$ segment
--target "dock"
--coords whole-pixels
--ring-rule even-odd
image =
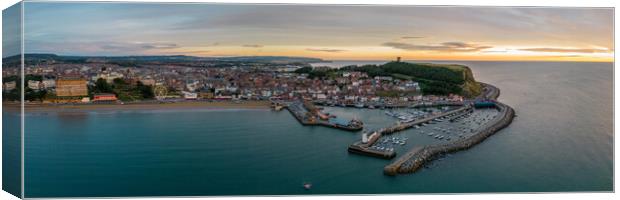
[[[355,120],[351,120],[348,124],[343,124],[331,121],[327,119],[321,119],[318,113],[318,109],[316,108],[308,102],[294,101],[285,104],[284,108],[288,110],[295,118],[300,123],[305,126],[321,126],[343,130],[350,131],[359,131],[363,129],[363,122]]]

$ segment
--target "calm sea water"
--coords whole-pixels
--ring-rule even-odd
[[[26,197],[87,196],[128,196],[237,195],[432,193],[611,191],[613,186],[613,120],[612,101],[613,67],[610,63],[490,62],[457,62],[471,67],[477,80],[496,85],[503,91],[499,99],[515,108],[518,116],[510,126],[474,148],[450,155],[415,174],[388,177],[382,174],[382,169],[389,161],[346,153],[347,145],[359,139],[360,134],[319,127],[303,127],[287,112],[276,112],[268,110],[175,110],[57,113],[28,113],[26,117],[25,191]],[[327,110],[346,118],[359,117],[371,127],[381,127],[394,122],[379,110],[366,111],[353,109],[330,109]],[[423,138],[411,136],[409,145],[421,145],[427,143]],[[314,183],[312,190],[306,191],[300,185],[306,181]],[[5,113],[4,119],[14,117]]]

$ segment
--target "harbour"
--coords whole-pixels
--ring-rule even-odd
[[[495,118],[482,128],[476,131],[476,133],[472,136],[449,143],[445,144],[429,145],[415,148],[405,154],[392,163],[388,165],[384,168],[384,174],[393,176],[399,173],[411,173],[415,172],[427,162],[429,162],[440,154],[452,153],[458,151],[468,149],[481,142],[510,124],[515,116],[514,110],[510,107],[504,104],[498,102],[496,104],[497,108],[500,113],[500,116]]]
[[[385,148],[381,147],[377,148],[373,145],[384,136],[413,127],[417,128],[426,124],[448,120],[451,124],[474,113],[474,108],[489,108],[496,109],[499,113],[481,126],[477,128],[469,130],[472,135],[464,137],[462,132],[453,141],[451,136],[446,136],[430,132],[427,136],[433,136],[437,139],[441,140],[445,139],[452,142],[439,144],[422,146],[416,146],[390,164],[384,167],[384,174],[392,176],[402,173],[413,173],[425,164],[440,154],[450,153],[470,148],[510,124],[515,116],[514,110],[510,107],[502,103],[496,101],[499,96],[499,89],[489,84],[481,83],[484,87],[483,92],[475,101],[471,101],[460,108],[440,113],[407,123],[400,123],[400,121],[393,126],[384,128],[373,132],[368,136],[365,132],[361,140],[347,147],[349,152],[363,155],[367,155],[387,159],[391,159],[395,157],[396,153],[393,148]],[[386,112],[387,115],[394,116],[399,116],[391,112]],[[435,130],[448,131],[435,126]],[[468,131],[463,129],[455,132]]]

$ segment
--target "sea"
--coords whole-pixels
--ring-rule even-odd
[[[517,115],[512,124],[473,148],[441,157],[415,173],[391,177],[383,174],[383,167],[392,161],[347,153],[347,146],[361,139],[361,133],[300,125],[289,112],[264,109],[221,109],[113,111],[47,112],[25,113],[25,197],[101,197],[124,196],[209,196],[232,195],[236,196],[376,194],[474,193],[577,192],[585,191],[613,192],[613,63],[557,62],[513,62],[445,61],[440,63],[464,64],[472,69],[476,80],[492,84],[501,89],[500,101],[514,108]],[[359,118],[370,128],[379,128],[395,122],[384,114],[382,110],[366,110],[351,108],[325,108],[329,112],[343,118]],[[415,135],[413,129],[401,133],[409,136],[408,146],[426,145],[428,139]],[[322,64],[337,67],[353,64],[380,64],[384,61],[336,61]],[[4,111],[2,119],[16,121],[18,115]],[[306,190],[301,186],[305,183],[312,183],[312,189]],[[406,148],[396,150],[402,156]]]

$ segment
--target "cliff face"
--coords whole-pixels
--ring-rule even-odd
[[[480,95],[482,91],[482,87],[480,83],[479,83],[474,79],[473,74],[470,68],[466,66],[461,66],[464,68],[463,73],[464,78],[465,82],[464,83],[461,87],[463,91],[463,95],[467,97],[474,97]]]

